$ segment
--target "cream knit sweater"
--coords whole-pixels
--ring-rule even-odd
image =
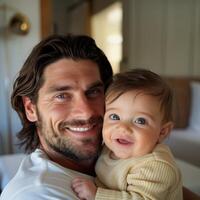
[[[163,144],[159,144],[151,154],[148,154],[140,158],[136,158],[115,160],[111,159],[109,156],[110,151],[105,147],[96,165],[97,181],[98,188],[95,200],[130,200],[128,199],[137,200],[147,199],[150,200],[182,200],[182,182],[180,173],[178,169],[171,153],[168,147]]]

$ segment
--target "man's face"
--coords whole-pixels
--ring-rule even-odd
[[[36,121],[39,137],[43,139],[48,147],[72,159],[79,160],[85,160],[93,158],[91,157],[96,157],[101,144],[101,136],[102,120],[104,112],[104,94],[103,85],[100,76],[99,70],[96,64],[88,60],[80,60],[76,61],[69,59],[62,59],[47,66],[44,72],[44,83],[39,91],[38,100],[35,106],[35,116],[34,121]]]

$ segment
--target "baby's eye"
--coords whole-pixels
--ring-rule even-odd
[[[146,120],[143,118],[137,118],[135,121],[135,123],[143,125],[146,124]]]
[[[111,120],[120,120],[120,117],[116,114],[110,114],[109,117]]]

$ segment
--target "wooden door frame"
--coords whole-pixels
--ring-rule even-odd
[[[41,19],[40,17],[41,21],[40,19],[41,25],[41,39],[45,38],[46,37],[52,33],[53,29],[52,12],[53,12],[52,9],[52,0],[40,0],[40,13]]]
[[[41,31],[40,36],[41,34],[41,39],[45,38],[50,35],[53,34],[54,30],[53,29],[53,1],[51,0],[40,0],[40,15]],[[87,0],[87,1],[89,4],[89,12],[87,20],[87,30],[85,34],[90,35],[91,35],[91,22],[90,24],[92,13],[92,0]]]

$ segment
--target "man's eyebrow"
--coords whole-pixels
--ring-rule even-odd
[[[102,87],[103,89],[104,85],[101,81],[97,81],[88,86],[89,90],[91,88]]]
[[[60,85],[60,86],[58,85],[54,85],[48,88],[48,92],[50,93],[62,91],[68,91],[72,89],[73,89],[73,87],[69,85]],[[104,85],[101,81],[97,81],[93,83],[92,83],[89,85],[88,86],[86,90],[93,89],[91,88],[102,87],[103,89]]]
[[[65,86],[52,86],[48,88],[48,92],[50,93],[53,92],[62,91],[66,91],[72,89],[72,87],[67,85],[63,85]]]

